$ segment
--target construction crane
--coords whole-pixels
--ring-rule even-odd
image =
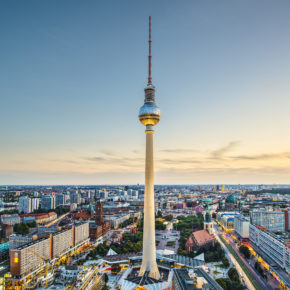
[[[41,256],[38,254],[30,250],[28,251],[33,254],[37,257],[41,259],[45,264],[45,288],[48,288],[48,279],[49,263],[49,259]]]

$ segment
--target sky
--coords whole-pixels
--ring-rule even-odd
[[[145,139],[144,128],[138,121],[138,111],[144,100],[147,72],[148,15],[152,15],[152,71],[153,83],[156,87],[156,101],[162,112],[161,122],[154,129],[155,184],[197,184],[290,183],[290,18],[290,2],[286,0],[273,1],[263,0],[209,0],[109,1],[45,0],[0,1],[0,184],[144,184]]]

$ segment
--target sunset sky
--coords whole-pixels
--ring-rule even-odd
[[[209,0],[172,1],[166,0],[139,1],[51,0],[47,1],[32,0],[28,1],[0,1],[0,184],[129,184],[144,183],[145,129],[138,121],[138,111],[144,100],[144,88],[146,84],[147,58],[148,16],[152,15],[152,67],[153,83],[156,87],[156,101],[162,112],[162,119],[155,129],[155,184],[286,183],[290,183],[290,1],[245,0],[241,1]]]

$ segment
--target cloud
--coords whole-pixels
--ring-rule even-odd
[[[235,149],[240,143],[240,141],[232,141],[225,146],[211,152],[210,153],[210,159],[221,159],[228,153]]]
[[[177,149],[165,149],[159,150],[160,152],[171,153],[196,153],[201,151],[194,149],[187,149],[179,148]]]
[[[289,159],[290,157],[290,152],[283,152],[279,153],[268,153],[253,155],[247,155],[231,156],[230,158],[238,160],[247,160],[252,161],[250,160],[256,161],[261,160],[278,159]]]

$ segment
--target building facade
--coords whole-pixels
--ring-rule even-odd
[[[249,233],[250,241],[258,247],[259,249],[273,260],[282,268],[290,275],[290,246],[289,242],[284,240],[266,229],[265,227],[257,226],[250,224],[249,230],[250,229]]]
[[[43,261],[40,257],[51,260],[76,246],[88,241],[89,237],[88,227],[88,223],[82,223],[74,225],[71,229],[65,229],[55,233],[51,234],[47,237],[40,238],[27,244],[20,246],[10,251],[10,270],[12,275],[19,278],[35,270],[40,266],[43,265]],[[76,238],[78,242],[76,244]]]
[[[280,211],[276,211],[258,210],[253,210],[250,212],[251,222],[254,226],[255,225],[261,226],[266,228],[270,231],[275,232],[284,232],[285,230],[285,216],[284,212]]]
[[[247,218],[242,215],[239,215],[234,217],[234,229],[235,231],[238,235],[240,237],[243,239],[248,239],[249,237],[249,227],[250,223],[248,218]]]

